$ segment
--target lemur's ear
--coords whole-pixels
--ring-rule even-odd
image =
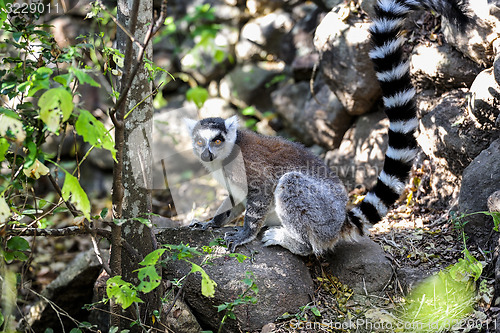
[[[225,120],[225,126],[227,131],[229,132],[233,132],[237,130],[239,126],[238,119],[239,118],[235,115]]]
[[[183,118],[183,120],[190,133],[191,134],[192,134],[195,127],[198,122],[198,121],[188,118]]]

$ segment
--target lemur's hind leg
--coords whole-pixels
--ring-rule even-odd
[[[276,212],[281,221],[282,226],[278,228],[271,228],[264,234],[263,241],[267,245],[279,245],[288,249],[295,254],[304,255],[314,254],[319,255],[333,246],[339,237],[342,226],[345,220],[346,212],[347,195],[342,184],[327,178],[321,178],[297,172],[289,172],[281,177],[274,193]]]
[[[262,238],[262,242],[263,242],[265,246],[278,245],[287,249],[294,254],[303,256],[307,256],[313,253],[312,247],[307,243],[304,242],[299,238],[289,232],[287,228],[281,227],[272,227],[265,232]]]

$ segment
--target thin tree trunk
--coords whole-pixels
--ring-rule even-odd
[[[155,238],[151,230],[143,224],[130,219],[137,217],[150,218],[147,214],[151,212],[151,194],[152,172],[151,140],[153,110],[151,97],[152,83],[148,79],[148,73],[142,64],[133,80],[125,100],[117,106],[115,124],[115,136],[118,162],[114,169],[113,200],[113,212],[114,218],[124,219],[128,221],[120,227],[114,226],[112,232],[116,237],[120,236],[124,239],[139,253],[145,256],[156,248]],[[152,13],[153,7],[152,1],[126,0],[118,0],[118,8],[117,19],[134,37],[140,44],[144,41],[153,21]],[[113,244],[111,259],[112,269],[115,275],[121,274],[124,280],[138,286],[137,272],[132,272],[140,267],[137,261],[126,251]],[[131,70],[137,63],[139,48],[137,44],[132,42],[127,34],[118,28],[117,35],[117,49],[125,55],[123,76],[120,80],[122,95],[126,83],[133,74]],[[155,290],[147,295],[138,295],[144,302],[135,307],[130,307],[131,311],[125,315],[148,325],[152,325],[152,312],[160,307],[159,291]],[[112,316],[111,324],[117,326],[121,329],[129,329],[129,321]],[[149,42],[145,49],[144,56],[152,59],[152,46]],[[135,325],[131,331],[141,331],[140,325]],[[125,114],[134,109],[125,119]]]

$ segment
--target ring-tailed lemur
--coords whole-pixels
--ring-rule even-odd
[[[381,219],[403,191],[417,150],[415,131],[418,125],[414,98],[415,92],[410,80],[408,60],[404,60],[402,48],[404,40],[400,30],[409,11],[422,7],[434,10],[463,28],[469,19],[465,11],[465,1],[457,0],[379,0],[375,8],[376,17],[370,30],[374,47],[369,54],[375,65],[377,76],[382,88],[386,114],[390,121],[388,146],[383,169],[374,188],[367,194],[360,205],[348,212],[346,206],[348,200],[346,191],[338,177],[317,157],[300,145],[279,138],[263,136],[249,131],[239,129],[236,116],[225,120],[218,118],[209,118],[198,121],[185,119],[193,140],[193,151],[207,169],[215,174],[221,184],[233,190],[217,211],[215,217],[207,223],[193,222],[194,227],[221,227],[242,213],[245,208],[244,226],[233,232],[226,233],[225,238],[231,250],[254,239],[266,222],[277,223],[271,216],[277,215],[279,226],[268,229],[262,239],[265,245],[280,245],[299,255],[320,254],[331,248],[341,239],[352,239],[364,234],[367,228]],[[234,163],[237,156],[242,156],[243,163]]]

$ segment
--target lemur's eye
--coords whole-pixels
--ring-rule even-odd
[[[200,139],[196,141],[196,143],[198,146],[202,146],[203,144],[203,140]]]
[[[222,142],[222,140],[218,139],[214,141],[215,146],[216,145],[220,145]]]

